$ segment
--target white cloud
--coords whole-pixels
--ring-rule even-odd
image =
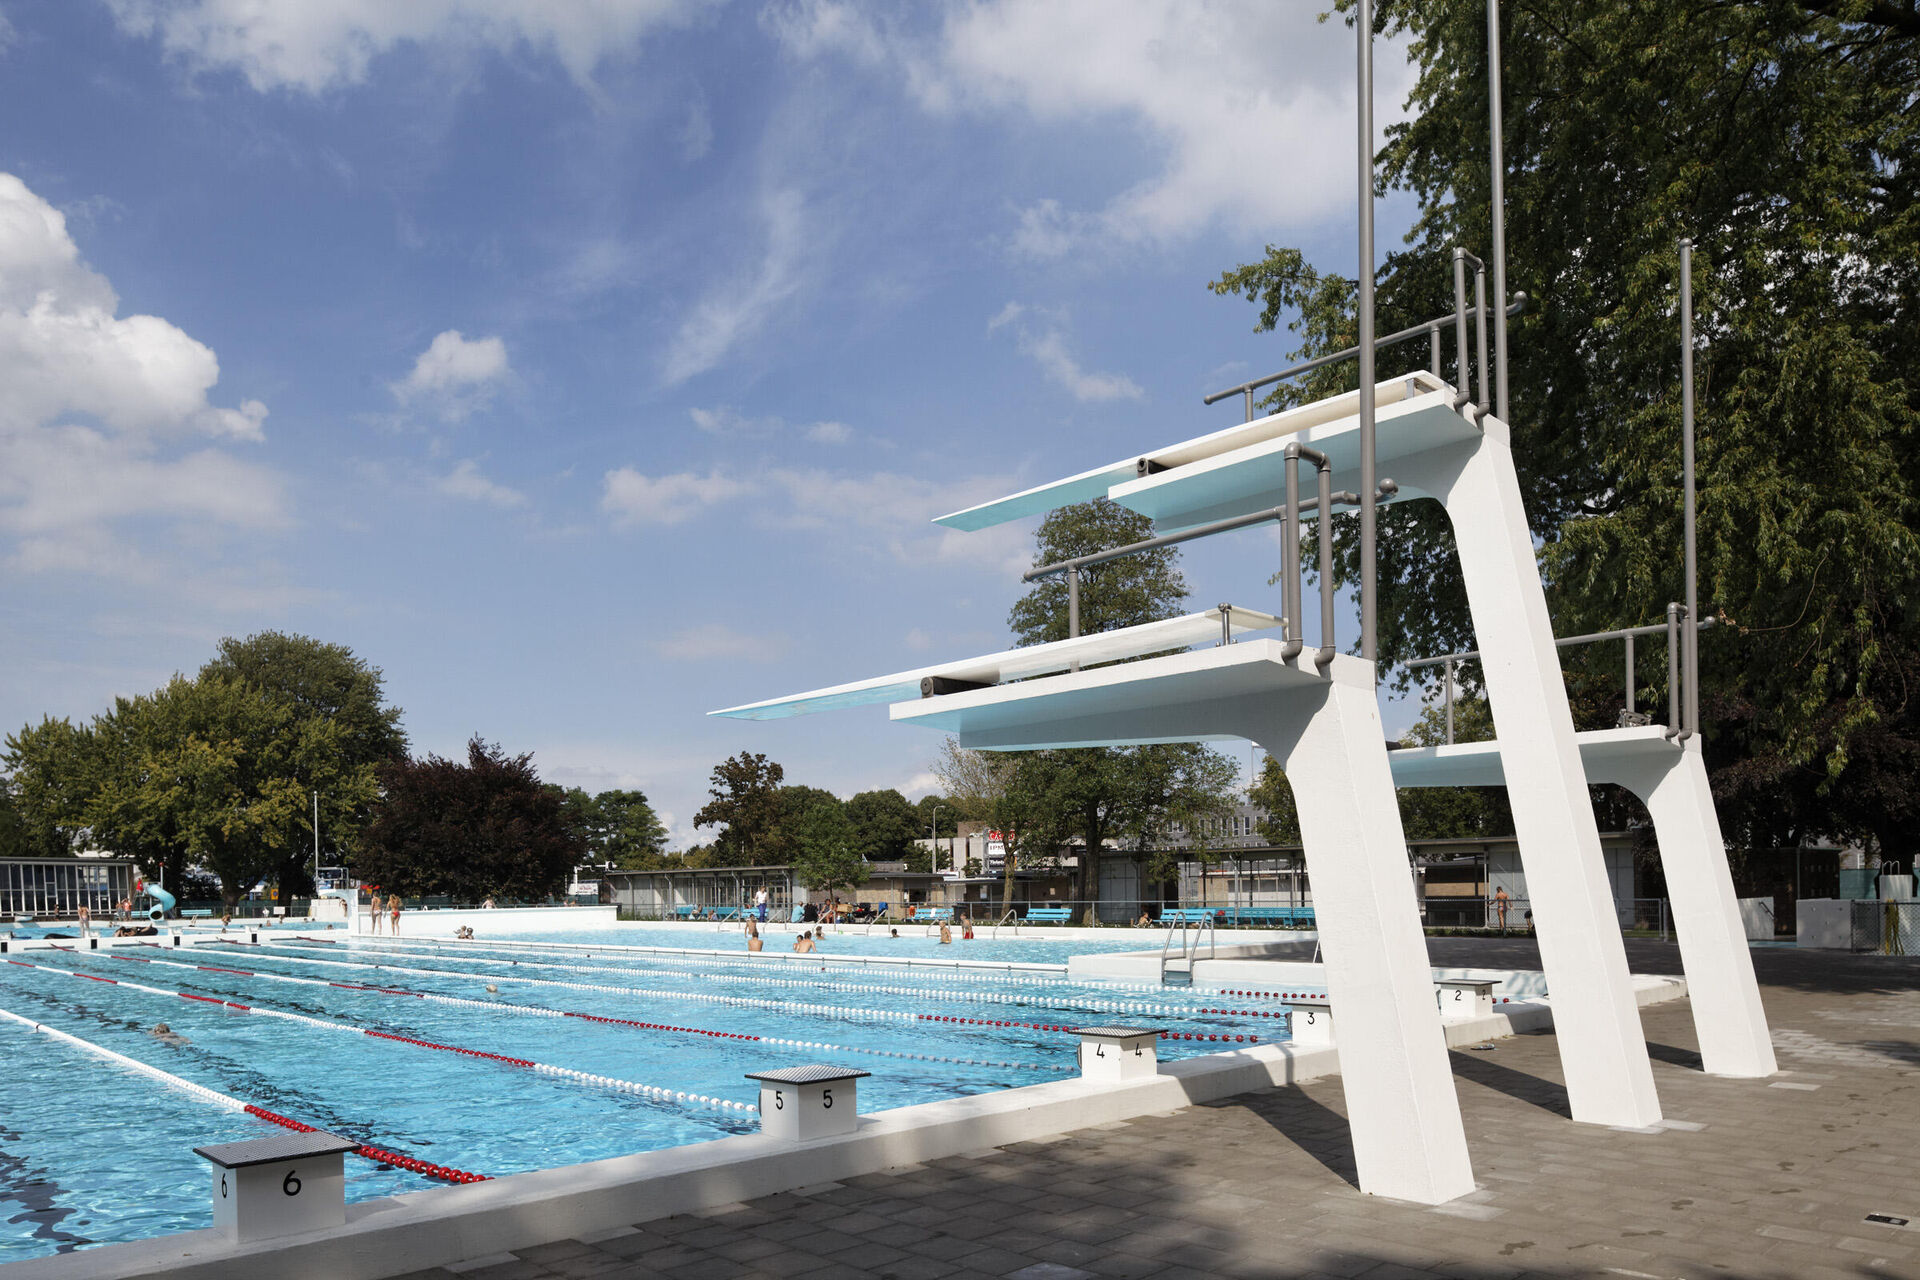
[[[786,189],[772,192],[763,200],[760,212],[764,230],[764,246],[757,266],[743,277],[718,283],[692,309],[670,344],[662,366],[662,376],[669,385],[679,383],[717,366],[740,341],[762,328],[772,313],[799,288],[805,248],[805,212],[799,192]]]
[[[465,459],[458,463],[449,474],[438,479],[435,484],[437,490],[448,495],[504,508],[524,506],[528,500],[522,492],[488,479],[480,471],[476,459]]]
[[[841,445],[851,442],[854,433],[848,425],[837,421],[822,421],[806,429],[806,437],[811,443],[831,445]]]
[[[776,636],[741,632],[720,623],[707,623],[683,629],[657,643],[654,648],[661,657],[677,661],[739,660],[766,663],[778,658],[784,650],[784,643]]]
[[[439,44],[516,52],[524,49],[552,56],[583,86],[604,59],[634,50],[641,38],[660,28],[682,24],[713,5],[713,0],[279,0],[106,0],[123,32],[157,39],[165,52],[195,71],[237,70],[258,91],[289,89],[315,93],[364,81],[373,60],[402,44]]]
[[[459,330],[451,329],[439,333],[419,356],[407,377],[391,386],[392,392],[403,404],[426,403],[447,422],[459,422],[488,403],[497,386],[511,374],[504,341],[498,337],[467,339]]]
[[[220,376],[215,352],[163,319],[149,315],[118,316],[118,298],[106,279],[86,266],[60,212],[11,174],[0,173],[0,526],[21,536],[12,563],[24,569],[113,570],[127,554],[114,529],[125,520],[158,518],[189,527],[273,528],[286,523],[288,505],[280,475],[215,447],[181,449],[182,440],[197,436],[220,442],[259,441],[267,408],[255,400],[224,408],[206,398]]]
[[[678,524],[704,508],[751,491],[752,485],[712,471],[703,476],[689,472],[650,477],[628,466],[605,473],[601,507],[619,527],[641,524]]]
[[[1354,33],[1340,20],[1317,22],[1318,7],[1253,0],[986,0],[947,9],[936,32],[916,35],[840,0],[796,0],[764,25],[799,58],[844,57],[855,65],[892,71],[910,97],[929,113],[1011,117],[1044,125],[1115,124],[1139,136],[1142,176],[1096,209],[1069,209],[1049,195],[1022,209],[1011,242],[1017,252],[1041,258],[1059,258],[1090,238],[1125,244],[1150,244],[1187,237],[1219,222],[1237,233],[1270,234],[1346,211],[1354,200]],[[1376,41],[1376,127],[1380,134],[1399,119],[1412,78],[1402,41]]]
[[[729,406],[718,406],[710,409],[697,407],[689,409],[689,415],[700,431],[717,437],[756,440],[769,440],[796,432],[812,444],[839,445],[849,443],[855,434],[847,424],[835,421],[820,421],[804,427],[792,427],[780,416],[750,417]]]
[[[1034,360],[1048,377],[1080,401],[1097,403],[1123,399],[1140,399],[1143,394],[1141,388],[1125,375],[1094,372],[1083,369],[1069,349],[1065,333],[1066,321],[1061,313],[1037,310],[1016,302],[1010,302],[988,322],[987,331],[991,334],[1003,328],[1011,328],[1022,352]]]

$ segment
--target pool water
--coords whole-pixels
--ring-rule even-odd
[[[1061,972],[975,971],[879,963],[886,955],[946,956],[935,939],[829,936],[829,955],[873,955],[876,964],[828,965],[783,958],[788,938],[768,938],[783,956],[699,956],[687,947],[740,946],[737,936],[628,928],[550,938],[585,948],[278,936],[271,945],[27,952],[0,966],[0,1007],[255,1105],[429,1163],[495,1176],[757,1131],[756,1089],[743,1073],[816,1061],[865,1068],[860,1108],[867,1112],[1066,1078],[1075,1072],[1076,1037],[1038,1028],[1136,1020],[1188,1035],[1284,1039],[1284,1020],[1203,1013],[1219,996],[1071,982]],[[12,1022],[0,1022],[10,1076],[0,1128],[0,1262],[210,1225],[209,1172],[192,1147],[282,1131]],[[1107,944],[976,939],[964,958],[1035,962],[1087,950],[1139,949],[1139,934]],[[349,1155],[347,1193],[352,1201],[445,1184]],[[1159,1052],[1170,1059],[1227,1047],[1215,1040],[1164,1040]],[[599,949],[614,943],[682,948],[674,954]],[[1274,1011],[1279,1006],[1235,997],[1233,1008]],[[177,992],[253,1007],[252,1013]],[[474,1052],[445,1052],[387,1036]],[[177,1040],[151,1034],[165,1020]],[[84,981],[56,969],[119,981]]]

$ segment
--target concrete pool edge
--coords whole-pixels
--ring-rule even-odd
[[[210,1228],[0,1265],[5,1280],[120,1280],[164,1276],[174,1280],[247,1280],[264,1273],[289,1280],[371,1280],[833,1181],[1139,1117],[1338,1073],[1333,1047],[1299,1049],[1282,1042],[1163,1063],[1159,1075],[1120,1083],[1093,1083],[1076,1078],[864,1115],[855,1134],[791,1144],[756,1134],[506,1176],[486,1183],[426,1190],[349,1205],[345,1227],[240,1246]],[[1453,1047],[1551,1027],[1551,1008],[1542,1001],[1504,1006],[1492,1015],[1445,1023],[1447,1043]],[[1683,997],[1687,988],[1680,978],[1641,978],[1635,981],[1640,1005]]]

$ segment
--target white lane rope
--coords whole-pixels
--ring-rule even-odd
[[[747,1033],[723,1032],[705,1028],[675,1027],[501,1001],[476,1000],[423,991],[334,982],[316,978],[197,965],[142,957],[108,957],[112,959],[194,971],[212,972],[365,994],[410,997],[446,1005],[548,1018],[573,1018],[599,1023],[647,1030],[753,1042],[818,1052],[825,1051],[970,1066],[1066,1073],[1077,1071],[1077,1067],[1055,1064],[990,1060],[852,1046]]]
[[[92,981],[108,983],[147,994],[188,999],[326,1030],[433,1049],[530,1069],[537,1073],[629,1093],[686,1107],[709,1108],[738,1113],[758,1113],[757,1105],[652,1085],[465,1047],[445,1044],[259,1006],[240,1003],[182,991],[172,991],[122,979],[109,979],[46,965],[26,965],[42,971]]]
[[[799,984],[815,990],[870,994],[904,995],[920,999],[1037,1007],[1079,1012],[1192,1016],[1199,1010],[1155,1002],[1027,997],[1004,993],[916,987],[889,984],[818,981],[802,978]],[[588,974],[608,974],[650,978],[672,977],[710,982],[761,985],[796,985],[795,980],[787,976],[649,971],[626,967],[567,963],[553,960],[494,960],[481,957],[388,950],[382,947],[356,946],[347,953],[419,960],[431,959],[448,964],[512,964],[519,967]],[[275,948],[301,950],[276,941]]]

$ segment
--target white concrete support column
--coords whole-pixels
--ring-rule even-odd
[[[962,746],[986,751],[1251,738],[1282,762],[1294,790],[1315,902],[1329,1001],[1341,1027],[1337,1046],[1360,1187],[1364,1192],[1434,1205],[1471,1192],[1474,1182],[1416,901],[1376,697],[1374,663],[1337,654],[1323,675],[1307,663],[1287,661],[1280,641],[1262,639],[894,705],[892,718],[959,733]]]
[[[1777,1066],[1702,755],[1698,736],[1658,758],[1623,759],[1611,764],[1605,777],[1635,792],[1653,817],[1704,1067],[1708,1073],[1736,1077],[1764,1077],[1776,1073]]]
[[[1474,1183],[1449,1061],[1432,993],[1431,969],[1407,870],[1406,849],[1369,664],[1354,663],[1369,676],[1362,685],[1337,675],[1328,682],[1325,700],[1302,722],[1293,697],[1255,738],[1282,762],[1295,796],[1308,871],[1312,881],[1330,1005],[1339,1019],[1338,1053],[1360,1185],[1366,1192],[1434,1205],[1470,1192]]]
[[[1452,523],[1495,723],[1574,1120],[1642,1128],[1661,1120],[1660,1109],[1574,728],[1530,533],[1503,422],[1487,417],[1478,447],[1446,450],[1447,463],[1399,478],[1441,498]]]

